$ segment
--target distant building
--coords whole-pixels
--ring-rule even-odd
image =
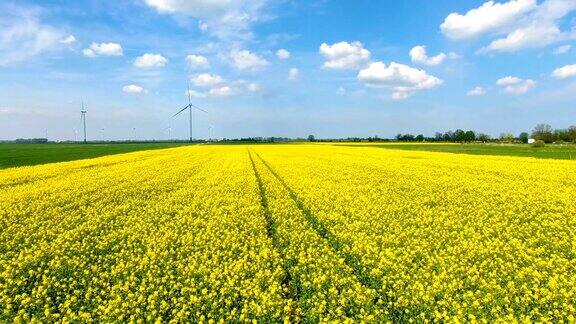
[[[528,144],[532,144],[535,143],[536,140],[533,138],[529,138],[528,140]]]

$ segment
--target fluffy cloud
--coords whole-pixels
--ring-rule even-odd
[[[538,4],[536,0],[513,0],[503,3],[496,3],[492,1],[488,1],[478,8],[470,10],[464,15],[453,13],[449,15],[441,26],[442,33],[453,39],[464,39],[487,34],[493,39],[488,45],[482,48],[479,52],[510,52],[533,47],[544,47],[565,40],[576,38],[576,29],[569,31],[562,31],[561,26],[562,19],[572,12],[576,10],[576,0],[545,0]]]
[[[523,79],[516,77],[512,76],[508,76],[497,80],[496,84],[502,87],[504,92],[510,94],[519,95],[524,94],[528,92],[536,86],[536,82],[530,79]]]
[[[186,57],[186,61],[189,67],[193,69],[209,69],[210,65],[209,60],[205,57],[201,55],[189,55]]]
[[[263,68],[269,65],[269,62],[263,58],[247,50],[240,50],[238,51],[236,50],[231,52],[230,57],[232,61],[233,66],[240,70],[245,70],[258,69]]]
[[[221,86],[223,87],[218,87],[210,89],[209,91],[209,95],[214,96],[231,96],[236,94],[236,92],[229,86]]]
[[[62,31],[52,26],[41,23],[40,11],[36,9],[5,4],[0,4],[0,66],[6,66],[25,61],[33,57],[55,49],[59,46],[59,41],[65,36]]]
[[[346,42],[341,42],[331,45],[324,43],[320,46],[320,53],[327,59],[323,66],[328,69],[358,69],[363,67],[371,60],[371,52],[364,48],[362,43],[358,42],[354,42],[350,43]]]
[[[63,44],[72,44],[76,42],[76,39],[74,35],[70,35],[60,39],[60,41],[59,42]]]
[[[261,13],[268,0],[143,0],[147,5],[156,9],[159,13],[181,15],[189,16],[200,20],[201,29],[205,31],[209,31],[219,38],[226,39],[248,38],[251,37],[250,28],[253,23],[263,20],[267,17]]]
[[[564,79],[572,77],[576,77],[576,64],[572,65],[567,65],[560,68],[554,70],[552,74],[553,77],[560,79]]]
[[[299,76],[299,69],[295,68],[291,68],[289,71],[288,78],[289,81],[294,81],[298,80]]]
[[[481,96],[486,94],[486,93],[485,89],[479,86],[476,87],[468,91],[467,94],[469,96]]]
[[[409,98],[410,95],[408,91],[398,90],[399,91],[394,91],[391,96],[392,99],[397,100],[404,100],[408,98]]]
[[[431,89],[441,85],[443,81],[427,73],[423,70],[414,68],[394,62],[387,65],[381,62],[375,62],[359,72],[357,78],[368,86],[381,88],[381,87],[394,89],[392,95],[394,99],[405,99],[414,92],[420,90]]]
[[[524,14],[532,10],[536,7],[536,0],[514,0],[504,3],[496,3],[493,1],[489,1],[477,8],[473,9],[462,15],[458,13],[450,13],[440,27],[443,34],[453,39],[463,39],[472,38],[488,32],[496,31],[500,28],[509,26]]]
[[[280,59],[281,59],[285,60],[290,58],[291,54],[288,50],[284,49],[279,49],[276,53],[277,57]]]
[[[261,92],[261,87],[258,83],[243,81],[245,80],[239,80],[231,82],[227,82],[219,76],[207,75],[206,76],[198,79],[205,79],[199,83],[195,83],[196,86],[209,87],[209,90],[202,92],[194,90],[190,90],[191,96],[200,98],[209,97],[221,97],[236,96],[246,94],[252,94]]]
[[[249,83],[246,87],[247,91],[250,92],[254,93],[262,91],[261,90],[261,88],[259,84],[253,83]]]
[[[123,56],[123,50],[121,45],[117,43],[110,42],[108,43],[93,43],[87,48],[83,50],[83,54],[88,57],[93,58],[99,56]]]
[[[546,46],[555,42],[559,39],[561,32],[557,26],[552,24],[532,24],[532,25],[521,27],[513,31],[505,37],[497,39],[490,43],[488,46],[481,49],[481,52],[499,52],[515,51],[530,47],[539,47]]]
[[[135,67],[143,69],[158,68],[164,67],[168,62],[168,60],[163,56],[159,54],[155,54],[148,53],[136,58],[134,62]]]
[[[205,73],[204,74],[200,74],[193,77],[191,80],[194,85],[202,87],[209,87],[221,84],[225,81],[224,80],[221,76],[213,74],[209,74]]]
[[[572,46],[570,45],[563,45],[561,46],[560,46],[555,49],[554,49],[553,53],[557,55],[565,54],[569,52],[571,50]]]
[[[122,91],[129,94],[137,94],[146,93],[146,91],[143,87],[133,84],[129,84],[131,85],[127,85],[122,88]]]
[[[444,53],[440,53],[436,56],[430,57],[427,54],[425,46],[419,45],[421,46],[416,46],[411,49],[410,54],[411,59],[413,62],[432,66],[442,64],[448,56]]]

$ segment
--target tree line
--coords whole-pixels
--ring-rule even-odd
[[[472,130],[466,130],[458,129],[454,131],[441,132],[437,132],[434,137],[427,137],[423,135],[399,134],[395,136],[395,141],[408,142],[498,142],[511,143],[515,142],[522,143],[528,143],[531,138],[537,141],[543,141],[544,143],[567,142],[572,142],[576,143],[576,126],[571,126],[566,129],[553,129],[549,124],[539,124],[533,128],[532,133],[524,132],[517,135],[509,133],[503,133],[498,137],[494,138],[487,134],[482,133],[478,133]],[[367,141],[379,141],[379,137],[369,137]]]

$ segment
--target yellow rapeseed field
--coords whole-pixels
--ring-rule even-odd
[[[109,156],[95,159],[0,170],[0,322],[359,322],[576,322],[576,162],[568,161],[481,156],[314,144],[304,145],[194,146]]]

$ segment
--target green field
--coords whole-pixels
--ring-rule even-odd
[[[182,143],[149,143],[139,144],[135,143],[133,144],[0,144],[0,169],[5,168],[23,166],[28,166],[41,164],[68,161],[98,157],[107,155],[125,153],[144,150],[159,149],[187,145]]]
[[[386,149],[395,149],[419,151],[423,151],[442,152],[464,154],[483,155],[493,155],[508,156],[529,157],[551,159],[576,160],[576,145],[548,145],[542,148],[534,148],[530,145],[514,144],[447,144],[425,143],[421,144],[407,143],[393,143],[385,144],[379,143],[377,144],[365,144],[349,145],[352,146],[375,147]]]

